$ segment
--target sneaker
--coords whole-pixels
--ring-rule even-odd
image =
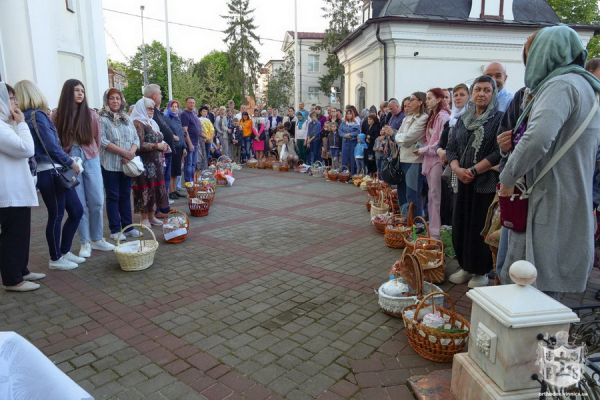
[[[149,218],[149,223],[152,225],[158,226],[162,226],[163,224],[164,223],[155,217],[150,219]]]
[[[187,191],[185,194],[181,194],[178,189],[178,191],[174,192],[175,195],[179,198],[186,198],[187,196]]]
[[[473,277],[473,275],[461,269],[458,270],[458,271],[449,276],[449,281],[456,284],[460,284],[464,283]]]
[[[4,286],[4,289],[8,291],[23,292],[37,290],[40,286],[41,285],[32,282],[26,281],[21,285],[17,286]]]
[[[173,204],[174,202],[174,200],[170,199],[168,200],[168,204]]]
[[[99,240],[91,242],[91,248],[95,250],[106,251],[112,251],[115,247],[115,246],[109,243],[103,238]]]
[[[85,262],[85,258],[76,256],[71,252],[66,253],[68,254],[63,254],[63,258],[74,263],[75,263],[79,264]]]
[[[29,281],[33,281],[43,279],[46,275],[42,273],[33,273],[31,272],[27,275],[23,276],[23,279]]]
[[[65,258],[66,257],[61,257],[60,259],[56,261],[52,261],[52,259],[49,263],[49,268],[55,270],[69,270],[74,269],[78,267],[78,264],[70,261]]]
[[[169,199],[174,200],[178,200],[179,198],[179,197],[176,192],[173,192],[169,194]]]
[[[91,257],[92,247],[89,242],[88,243],[82,244],[82,245],[79,252],[79,257],[88,258],[86,257]]]
[[[487,276],[485,275],[474,275],[469,282],[468,285],[469,288],[474,288],[478,287],[487,286],[488,282],[489,281]]]
[[[128,237],[137,238],[141,236],[140,232],[136,229],[135,228],[128,231],[124,232],[124,235]]]
[[[112,233],[110,236],[111,239],[115,241],[121,240],[122,241],[126,240],[126,239],[125,235],[123,235],[119,232],[115,233]]]

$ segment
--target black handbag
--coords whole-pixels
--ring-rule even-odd
[[[63,164],[61,168],[57,168],[52,159],[38,130],[35,112],[34,110],[31,115],[32,120],[32,124],[39,140],[46,154],[49,158],[54,170],[53,176],[55,189],[60,192],[66,191],[72,189],[80,184],[79,180],[77,178],[77,173],[72,169],[64,165]]]
[[[396,157],[390,156],[384,159],[381,172],[379,178],[389,185],[398,185],[404,181],[404,173],[402,170],[400,163],[400,153],[399,151]]]

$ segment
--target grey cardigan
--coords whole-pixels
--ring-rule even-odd
[[[525,259],[533,263],[539,272],[535,286],[542,291],[583,293],[593,262],[594,244],[593,240],[592,193],[592,183],[597,149],[600,144],[600,110],[582,135],[535,187],[529,199],[527,226],[526,232],[520,233],[509,230],[507,258],[501,272],[502,283],[511,282],[508,273],[509,267],[514,261]],[[527,184],[531,185],[547,163],[584,121],[595,102],[595,94],[588,82],[578,74],[568,74],[551,79],[540,90],[531,112],[526,131],[510,156],[500,176],[500,182],[512,187],[520,177],[525,176]]]

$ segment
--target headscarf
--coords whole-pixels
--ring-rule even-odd
[[[146,125],[152,125],[152,120],[148,115],[146,107],[144,103],[145,98],[142,98],[135,103],[134,109],[131,115],[131,119],[134,121],[139,121]]]
[[[172,112],[171,109],[171,108],[173,104],[177,104],[179,108],[179,103],[175,100],[169,100],[169,101],[166,108],[164,112],[164,116],[166,117],[168,116],[172,117],[176,117],[179,115],[177,114]]]
[[[103,98],[103,109],[99,112],[99,116],[103,116],[108,118],[115,123],[120,122],[124,124],[128,123],[130,117],[125,111],[126,102],[123,93],[119,90],[115,88],[110,88],[105,91]],[[108,103],[108,99],[110,95],[115,92],[119,92],[121,99],[121,104],[119,110],[115,113],[110,110]]]
[[[10,125],[11,120],[10,103],[10,99],[8,91],[6,87],[5,83],[0,81],[0,120]]]
[[[466,105],[461,108],[457,108],[453,106],[450,119],[449,121],[449,125],[450,127],[454,127],[459,118],[466,112],[467,106],[468,105]]]
[[[302,117],[301,121],[298,117],[297,120],[297,125],[299,129],[302,129],[303,124],[306,122],[306,118],[304,118],[304,114],[300,111],[297,111],[296,114],[297,118],[299,115],[303,116]]]
[[[595,92],[600,94],[600,81],[592,74],[584,69],[585,62],[588,54],[578,34],[572,29],[566,26],[555,26],[545,28],[539,31],[532,43],[527,56],[527,63],[525,73],[525,84],[529,91],[534,96],[522,113],[515,126],[519,127],[523,120],[529,113],[535,101],[537,92],[546,82],[555,77],[570,73],[575,73],[585,78],[590,84]]]
[[[491,78],[491,82],[493,89],[492,98],[485,111],[480,115],[475,115],[476,108],[471,99],[466,107],[466,112],[461,117],[462,120],[467,130],[473,131],[474,138],[472,142],[472,146],[475,150],[474,159],[477,160],[477,155],[483,141],[484,135],[484,126],[487,122],[489,118],[496,114],[498,110],[498,104],[497,93],[498,93],[495,81]],[[477,78],[471,89],[471,95],[477,82]]]

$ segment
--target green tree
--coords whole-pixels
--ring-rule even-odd
[[[153,41],[150,45],[146,45],[146,53],[148,68],[148,82],[156,84],[161,87],[163,98],[161,106],[165,106],[168,101],[168,85],[167,56],[166,47],[157,41]],[[139,46],[137,52],[129,61],[126,71],[128,85],[124,91],[125,98],[130,104],[135,102],[142,97],[143,83],[142,73],[143,69],[142,46]],[[184,64],[184,60],[171,50],[171,65],[172,77],[180,73]]]
[[[232,69],[229,64],[229,58],[227,53],[215,50],[203,57],[201,61],[197,63],[194,69],[194,73],[198,78],[204,88],[203,94],[202,103],[206,102],[216,106],[225,105],[228,100],[233,99],[237,105],[241,103],[242,97],[241,92],[232,86],[229,78],[229,74]]]
[[[191,59],[185,61],[183,66],[180,71],[172,76],[173,94],[174,99],[178,101],[181,108],[185,108],[185,99],[191,96],[197,99],[201,98],[203,91],[200,80],[195,73],[196,64]]]
[[[333,49],[359,25],[360,9],[361,4],[360,0],[323,0],[324,5],[322,9],[324,12],[324,17],[329,20],[328,27],[325,31],[326,37],[317,45],[310,48],[314,51],[325,50],[329,53],[324,65],[328,67],[328,72],[319,78],[320,90],[325,93],[330,93],[332,87],[338,78],[341,80],[339,90],[342,103],[344,98],[344,67],[340,64],[336,55],[332,53]]]
[[[265,94],[265,101],[268,106],[277,108],[282,111],[291,104],[293,103],[294,91],[295,84],[294,79],[294,56],[293,51],[289,51],[286,56],[284,65],[274,70],[268,80],[267,87]]]
[[[548,2],[557,14],[562,23],[570,24],[600,24],[599,8],[596,0],[578,0],[574,2],[573,0],[547,0]],[[587,45],[588,55],[588,59],[600,57],[600,36],[594,36]]]
[[[253,44],[254,40],[260,44],[260,39],[255,33],[257,27],[254,23],[254,18],[252,15],[255,9],[249,9],[249,0],[229,0],[227,4],[228,8],[228,15],[222,16],[227,22],[228,28],[223,32],[227,35],[224,41],[228,46],[229,73],[227,74],[231,87],[241,88],[243,102],[247,93],[254,96],[254,89],[257,83],[257,73],[259,65],[258,59],[260,55]]]

